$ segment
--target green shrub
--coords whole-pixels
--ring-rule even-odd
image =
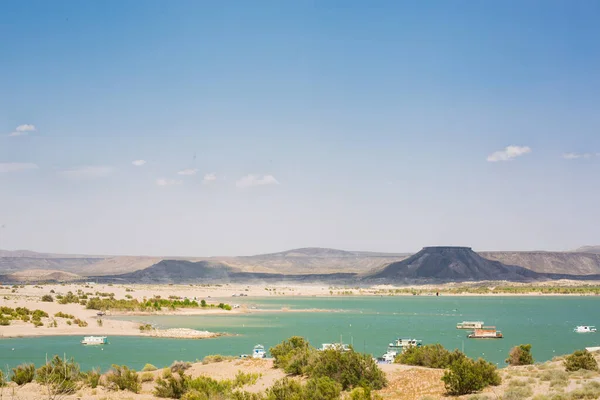
[[[206,364],[222,362],[223,361],[227,361],[236,359],[236,357],[232,356],[226,356],[220,355],[216,354],[218,355],[213,355],[205,356],[202,361],[202,364],[206,365]]]
[[[4,317],[0,317],[0,326],[9,326],[11,323],[10,319]]]
[[[522,344],[512,348],[509,353],[509,357],[504,361],[512,366],[529,365],[533,364],[534,360],[531,353],[531,344]]]
[[[63,313],[64,312],[62,312],[55,313],[54,317],[69,319],[73,319],[76,318],[72,315]]]
[[[453,362],[445,373],[442,378],[448,393],[452,395],[461,395],[473,393],[479,391],[489,385],[498,385],[502,382],[494,365],[481,359],[475,361],[469,358],[464,357]]]
[[[302,392],[303,392],[301,384],[295,380],[287,378],[283,378],[275,382],[266,392],[266,396],[267,400],[302,400]]]
[[[52,296],[48,294],[41,296],[41,301],[44,302],[53,302],[54,300]]]
[[[157,367],[151,364],[145,364],[145,365],[142,370],[144,372],[156,371],[157,369]]]
[[[96,388],[98,386],[100,379],[101,375],[98,369],[91,369],[93,370],[89,371],[85,374],[85,380],[88,385],[92,388]]]
[[[141,382],[150,382],[154,380],[154,375],[150,372],[145,372],[141,374]]]
[[[357,387],[363,387],[372,390],[382,389],[387,383],[385,375],[379,368],[371,355],[358,353],[353,350],[349,351],[344,351],[332,349],[323,351],[314,352],[310,359],[305,373],[310,378],[314,378],[327,377],[341,384],[343,391]]]
[[[466,356],[456,349],[453,353],[449,351],[439,344],[432,344],[419,347],[409,347],[396,357],[395,361],[396,363],[442,369],[447,368],[455,361]]]
[[[260,374],[256,373],[245,373],[241,371],[238,371],[233,382],[233,387],[240,387],[248,385],[252,385],[256,383],[260,376]]]
[[[576,371],[581,369],[594,371],[598,371],[598,366],[597,362],[591,353],[586,350],[577,350],[572,354],[566,357],[564,364],[567,371]]]
[[[143,324],[139,326],[139,330],[142,332],[151,331],[152,329],[152,325],[150,324]]]
[[[189,389],[190,378],[181,371],[176,375],[172,374],[166,377],[159,377],[156,382],[154,393],[157,397],[166,398],[180,399]]]
[[[339,383],[325,376],[322,377],[310,379],[302,389],[302,396],[303,400],[329,400],[338,399],[340,395],[342,387]]]
[[[86,321],[76,318],[72,321],[80,327],[87,327],[88,325],[88,323]]]
[[[113,364],[112,369],[106,376],[106,378],[109,388],[116,390],[126,390],[130,391],[134,393],[139,393],[141,387],[140,378],[136,371],[130,369],[126,366],[119,366]]]
[[[294,336],[269,349],[269,351],[274,358],[274,367],[283,369],[286,373],[296,375],[302,374],[305,368],[307,367],[310,355],[315,351],[304,338],[298,336]]]
[[[362,388],[354,388],[349,394],[349,399],[352,400],[376,400],[383,399],[379,395],[371,393],[368,389]],[[428,396],[425,397],[420,399],[423,400],[427,400]],[[434,400],[434,398],[431,398],[431,400]]]
[[[74,393],[77,389],[81,377],[79,365],[71,358],[70,360],[60,358],[57,354],[51,360],[46,362],[47,363],[36,370],[36,381],[46,389],[49,393],[53,393],[55,396],[59,394],[64,395]]]
[[[12,369],[11,381],[15,382],[19,386],[32,382],[35,376],[35,364],[22,364]]]

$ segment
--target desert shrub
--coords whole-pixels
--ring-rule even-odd
[[[417,347],[409,347],[396,357],[395,362],[403,364],[421,366],[432,368],[440,368],[438,369],[448,368],[454,361],[465,357],[465,355],[456,349],[453,353],[449,351],[439,344],[434,344]]]
[[[382,399],[382,397],[376,394],[371,393],[368,389],[363,388],[359,387],[352,390],[349,394],[349,400],[378,400]],[[423,400],[428,400],[426,395],[426,397],[420,399]],[[430,400],[435,400],[432,396]]]
[[[131,370],[126,366],[121,366],[112,364],[112,369],[106,376],[106,380],[109,388],[116,390],[126,390],[130,391],[134,393],[139,393],[141,387],[140,380],[139,376],[135,370]]]
[[[18,386],[28,383],[32,382],[35,376],[35,364],[22,364],[12,369],[11,381],[15,382]]]
[[[509,387],[520,387],[527,386],[528,383],[526,381],[522,380],[521,380],[515,379],[517,380],[511,380],[509,383]]]
[[[179,371],[177,375],[171,374],[166,377],[159,377],[156,382],[154,393],[157,397],[179,399],[189,390],[189,386],[190,378],[183,373],[183,371]]]
[[[531,353],[531,344],[522,344],[512,348],[509,353],[509,357],[504,361],[513,366],[526,365],[530,365],[534,363],[534,360]]]
[[[179,361],[175,361],[170,365],[171,372],[176,373],[187,370],[188,369],[192,366],[190,362]]]
[[[8,318],[2,317],[0,317],[0,326],[8,326],[12,323],[11,322]]]
[[[142,332],[151,331],[152,329],[152,325],[150,324],[143,324],[139,326],[139,330]]]
[[[283,378],[275,382],[266,392],[266,396],[267,400],[301,400],[302,392],[302,387],[300,383],[295,380],[287,378]]]
[[[502,382],[494,365],[481,359],[475,361],[469,358],[463,357],[453,362],[445,373],[442,378],[448,393],[452,395],[461,395],[473,393],[479,391],[489,385],[498,385]]]
[[[340,395],[342,387],[339,383],[326,376],[310,379],[302,389],[302,400],[329,400],[338,399]]]
[[[157,367],[151,364],[145,364],[145,365],[142,370],[143,372],[156,371],[157,369]]]
[[[308,364],[310,354],[315,351],[304,338],[298,336],[294,336],[269,349],[269,351],[274,358],[274,367],[283,369],[287,374],[301,375]]]
[[[68,320],[66,321],[67,325],[70,325],[68,326],[72,325],[72,321],[71,320]]]
[[[314,378],[327,377],[341,384],[343,390],[347,390],[356,387],[361,387],[378,390],[386,386],[387,382],[385,375],[379,368],[376,363],[370,355],[358,353],[353,350],[349,351],[344,351],[333,349],[323,351],[313,352],[305,373],[310,378]]]
[[[33,320],[33,324],[35,328],[45,325],[39,320]]]
[[[558,381],[563,381],[566,383],[568,380],[568,375],[565,371],[554,369],[544,370],[543,372],[540,376],[540,380],[543,381],[549,381],[553,382]]]
[[[236,387],[240,387],[248,385],[252,385],[256,383],[260,376],[260,374],[256,373],[245,373],[241,371],[238,371],[233,382],[233,386]]]
[[[573,353],[565,358],[564,364],[567,371],[576,371],[581,369],[594,371],[598,371],[598,366],[597,362],[591,353],[586,350],[578,350]]]
[[[154,375],[150,372],[145,372],[141,374],[141,382],[150,382],[154,380]]]
[[[70,314],[66,314],[62,312],[59,312],[54,314],[55,317],[68,319],[72,319],[76,318],[74,316]]]
[[[532,396],[533,390],[528,386],[520,386],[518,387],[511,387],[506,390],[502,396],[502,400],[522,400]]]
[[[77,324],[80,327],[87,327],[88,325],[88,323],[86,321],[76,318],[74,320],[73,318],[73,323]]]
[[[2,387],[6,386],[6,379],[4,375],[4,374],[0,368],[0,387]]]
[[[91,388],[95,388],[98,386],[100,379],[101,375],[98,369],[92,369],[92,370],[85,373],[85,381]]]
[[[36,371],[36,380],[40,385],[44,386],[48,393],[53,393],[55,396],[59,394],[71,394],[76,391],[80,380],[80,367],[72,358],[68,360],[65,358],[63,359],[56,355],[49,361],[48,361]]]
[[[202,299],[200,304],[203,308],[207,306],[207,304],[206,300]]]
[[[67,294],[67,295],[61,297],[58,302],[61,304],[75,303],[79,303],[79,299],[78,296],[69,291]]]
[[[596,381],[592,381],[587,383],[583,385],[583,387],[577,389],[569,393],[571,399],[600,399],[600,383]]]
[[[44,302],[53,302],[54,300],[52,296],[48,294],[41,296],[41,301]]]

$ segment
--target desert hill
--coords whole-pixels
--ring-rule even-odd
[[[523,267],[539,273],[582,275],[600,274],[600,253],[596,254],[583,252],[554,252],[533,251],[529,252],[478,252],[482,257],[505,264]]]
[[[365,275],[363,279],[367,281],[394,282],[392,283],[423,281],[441,282],[446,281],[474,281],[493,280],[526,281],[541,279],[540,274],[521,267],[503,264],[498,261],[493,261],[482,257],[470,248],[466,247],[425,247],[421,251],[405,260],[389,264],[384,268]]]
[[[587,253],[600,254],[600,245],[595,245],[597,246],[583,246],[575,250],[574,251],[574,252],[583,253]]]

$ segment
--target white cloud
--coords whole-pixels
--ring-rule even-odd
[[[264,176],[250,174],[240,179],[235,183],[238,188],[244,188],[256,186],[269,185],[278,185],[279,183],[274,176],[270,175],[262,175]]]
[[[509,161],[515,158],[532,152],[531,148],[526,146],[516,146],[508,146],[503,150],[497,151],[491,154],[487,158],[487,162]]]
[[[196,174],[198,170],[196,169],[185,169],[178,172],[177,173],[177,174],[182,175],[194,175]]]
[[[137,166],[142,166],[146,164],[146,161],[144,160],[134,160],[136,161],[132,161],[132,165]]]
[[[588,159],[594,156],[594,154],[590,153],[576,153],[570,152],[572,153],[564,153],[562,156],[562,158],[569,160],[576,159],[585,158],[583,159]]]
[[[203,178],[203,182],[204,184],[208,184],[217,180],[217,178],[216,174],[212,173],[206,173]]]
[[[8,135],[12,137],[17,136],[27,135],[29,132],[33,132],[36,131],[36,127],[34,125],[30,124],[25,124],[17,126],[13,132]]]
[[[161,178],[160,178],[156,180],[156,184],[159,186],[182,185],[180,184],[184,183],[180,180],[169,179]]]
[[[38,169],[38,168],[37,164],[31,163],[0,163],[0,173],[14,172],[19,171],[27,170]]]
[[[113,167],[107,166],[79,166],[81,167],[76,167],[62,171],[61,170],[61,175],[73,179],[92,179],[106,177],[110,175],[114,171]]]

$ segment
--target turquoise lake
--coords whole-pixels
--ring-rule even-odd
[[[85,370],[96,366],[106,370],[112,364],[124,364],[138,369],[148,362],[160,367],[170,365],[173,360],[195,361],[211,354],[236,355],[251,353],[253,346],[260,343],[268,348],[293,335],[305,336],[316,348],[323,343],[338,342],[342,336],[344,343],[353,343],[356,350],[380,356],[385,352],[388,343],[399,336],[421,339],[424,344],[439,343],[450,349],[463,349],[470,357],[482,357],[502,367],[510,347],[523,343],[531,343],[536,361],[546,361],[557,355],[565,354],[584,347],[600,345],[600,333],[580,334],[572,332],[575,325],[600,325],[600,297],[434,297],[428,296],[311,298],[252,298],[226,299],[232,303],[246,303],[260,308],[277,310],[284,307],[294,310],[318,309],[326,312],[258,312],[249,314],[201,316],[162,316],[124,317],[120,319],[149,322],[164,328],[180,327],[228,333],[232,335],[213,339],[193,340],[109,336],[110,345],[86,347],[79,344],[82,336],[0,339],[0,367],[11,367],[24,362],[43,363],[47,355],[59,354],[74,358]],[[493,325],[503,332],[504,339],[479,340],[466,338],[468,331],[456,329],[456,323],[465,320],[482,320],[488,325]]]

